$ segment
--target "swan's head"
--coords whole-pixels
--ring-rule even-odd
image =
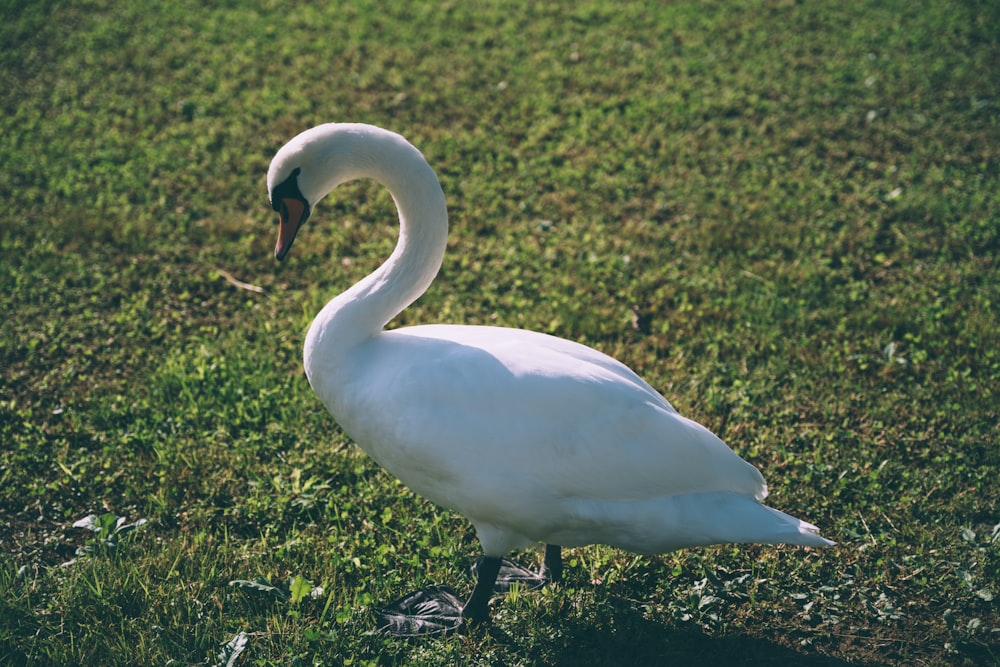
[[[271,206],[279,215],[279,232],[274,255],[280,261],[286,256],[300,228],[309,217],[314,206],[337,185],[357,176],[351,172],[354,161],[352,158],[358,138],[360,126],[331,123],[315,127],[299,134],[282,147],[272,159],[267,176],[268,193]]]
[[[347,123],[328,123],[302,132],[281,148],[272,159],[267,176],[268,193],[272,208],[279,213],[279,232],[274,256],[280,261],[286,256],[301,226],[305,223],[316,204],[338,185],[359,178],[373,178],[389,188],[394,196],[406,194],[412,209],[427,208],[422,214],[447,220],[444,197],[436,177],[421,153],[400,135],[371,125]]]

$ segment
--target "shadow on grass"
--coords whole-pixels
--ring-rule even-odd
[[[623,604],[617,607],[610,618],[552,618],[551,635],[544,637],[536,635],[529,646],[521,639],[493,629],[494,640],[513,646],[532,664],[549,665],[554,667],[626,665],[630,667],[641,667],[659,665],[692,665],[697,667],[745,665],[800,665],[808,667],[833,667],[883,664],[880,660],[860,662],[850,662],[826,656],[801,652],[766,639],[743,636],[711,637],[696,629],[665,629],[661,623],[645,618],[642,613]],[[606,606],[601,611],[610,611]]]

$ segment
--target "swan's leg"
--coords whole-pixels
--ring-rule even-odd
[[[479,623],[489,622],[489,603],[504,559],[498,557],[484,556],[477,561],[478,566],[476,569],[477,581],[473,591],[463,608],[461,613],[466,622]]]
[[[561,554],[561,547],[557,545],[547,543],[543,562],[539,575],[548,582],[560,582],[562,577],[562,572],[563,566]]]
[[[562,567],[561,546],[548,544],[546,548],[544,560],[539,572],[534,572],[506,558],[502,559],[500,565],[495,585],[496,590],[503,593],[509,593],[516,585],[522,590],[533,590],[541,587],[548,583],[561,580]],[[483,556],[474,563],[473,570],[478,576],[481,568],[484,567],[487,557]]]

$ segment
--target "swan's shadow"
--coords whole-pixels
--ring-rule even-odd
[[[494,626],[488,630],[494,641],[507,645],[524,656],[526,664],[541,664],[565,667],[626,665],[632,667],[671,665],[695,665],[699,667],[744,665],[830,667],[880,663],[849,662],[827,656],[799,652],[766,639],[744,636],[711,637],[694,628],[667,628],[662,623],[646,618],[641,611],[623,601],[614,605],[613,620],[595,625],[592,619],[580,618],[552,617],[549,621],[554,632],[547,638],[538,637],[528,643]]]

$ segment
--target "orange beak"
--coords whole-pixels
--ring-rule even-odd
[[[279,231],[274,253],[276,259],[280,261],[284,259],[291,247],[300,227],[309,218],[309,210],[307,206],[302,200],[295,198],[282,198],[279,210]]]

